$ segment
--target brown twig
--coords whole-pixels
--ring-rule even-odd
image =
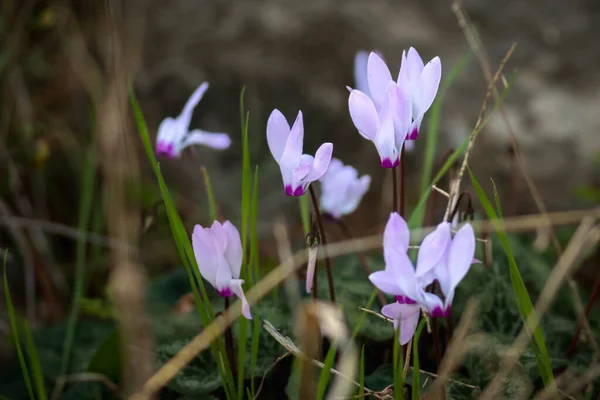
[[[598,274],[592,293],[585,308],[582,318],[579,319],[575,332],[567,350],[566,355],[569,359],[574,353],[577,347],[577,343],[578,343],[581,332],[582,326],[587,320],[590,312],[600,291],[600,274]]]
[[[309,190],[311,198],[313,204],[313,208],[316,216],[321,238],[321,243],[324,247],[323,251],[325,254],[325,264],[329,287],[330,295],[331,302],[335,304],[335,292],[330,259],[327,255],[326,249],[327,243],[325,232],[320,211],[317,197],[312,185],[309,185]],[[315,277],[317,273],[315,269]],[[317,290],[317,287],[312,290]]]
[[[405,166],[405,146],[403,145],[401,150],[400,167],[400,192],[399,196],[400,200],[399,211],[400,216],[405,217],[405,173],[406,175]]]

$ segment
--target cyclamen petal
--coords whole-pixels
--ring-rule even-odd
[[[374,103],[377,108],[381,107],[385,99],[385,95],[389,82],[393,80],[389,69],[381,57],[374,52],[370,52],[367,63],[367,73],[370,95]]]
[[[332,143],[324,143],[317,151],[316,158],[302,153],[304,132],[302,112],[299,112],[295,122],[291,129],[283,147],[282,148],[283,138],[286,133],[286,127],[287,123],[284,118],[278,110],[274,110],[271,114],[267,126],[267,138],[271,152],[280,167],[285,192],[289,196],[300,196],[306,191],[311,182],[319,179],[325,174],[331,160],[333,147]],[[281,151],[281,157],[277,157]]]
[[[204,131],[197,129],[189,133],[189,127],[192,115],[195,108],[202,98],[209,86],[207,82],[203,82],[193,93],[186,103],[180,115],[175,118],[168,117],[164,119],[159,126],[157,135],[155,152],[157,156],[171,159],[180,157],[184,148],[191,145],[201,144],[216,149],[225,149],[229,147],[231,143],[229,136],[224,133],[213,133]]]
[[[366,175],[359,178],[356,170],[350,166],[344,166],[338,159],[332,159],[329,167],[326,173],[321,179],[321,191],[320,206],[322,210],[336,219],[351,213],[357,208],[360,201],[368,189],[371,181],[370,176]]]
[[[192,234],[192,243],[195,257],[201,274],[215,289],[220,297],[228,297],[234,294],[242,300],[244,317],[251,319],[250,311],[241,286],[244,281],[239,279],[242,261],[242,247],[239,232],[230,221],[226,221],[222,224],[216,220],[210,228],[204,228],[200,225],[196,225]]]
[[[380,121],[373,101],[364,93],[358,90],[353,90],[350,94],[348,104],[349,102],[349,111],[353,122],[359,133],[366,139],[374,141],[379,129]]]
[[[402,346],[408,343],[413,336],[418,324],[420,307],[419,305],[414,305],[395,303],[386,305],[382,309],[382,314],[385,316],[394,320],[394,327],[397,328],[400,322],[400,332],[399,341]]]

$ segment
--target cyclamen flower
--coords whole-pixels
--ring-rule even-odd
[[[267,140],[269,148],[275,160],[279,164],[283,180],[285,191],[288,196],[299,196],[305,193],[310,183],[322,177],[326,172],[332,157],[333,146],[330,142],[322,144],[318,149],[314,157],[306,154],[302,154],[304,130],[303,125],[302,112],[300,111],[291,129],[287,121],[281,112],[275,108],[267,121]]]
[[[405,221],[396,213],[392,213],[385,228],[384,239],[384,257],[386,266],[384,271],[378,271],[368,276],[372,283],[382,291],[396,296],[397,302],[383,307],[382,313],[395,321],[395,327],[400,322],[400,342],[405,345],[412,337],[418,322],[420,309],[423,309],[433,317],[445,317],[449,315],[456,287],[467,273],[474,260],[475,246],[475,236],[471,225],[467,223],[452,237],[450,224],[446,222],[440,223],[434,232],[427,235],[422,242],[418,253],[416,270],[407,254],[409,231]],[[436,279],[439,283],[444,300],[432,293],[425,292],[425,288]]]
[[[224,133],[217,133],[207,132],[199,129],[195,129],[190,132],[188,131],[192,115],[195,107],[199,103],[209,86],[208,82],[204,82],[193,93],[185,105],[181,114],[175,118],[168,117],[163,120],[159,126],[156,142],[156,152],[157,156],[162,156],[171,159],[180,157],[182,150],[190,145],[201,144],[216,149],[225,149],[229,147],[231,143],[229,136]]]
[[[410,141],[417,139],[420,127],[425,113],[431,106],[436,96],[441,78],[441,62],[439,57],[435,57],[425,65],[418,52],[411,46],[407,54],[403,51],[401,66],[397,82],[399,86],[409,93],[412,100],[412,123],[407,138]]]
[[[410,103],[394,82],[390,80],[384,93],[381,102],[377,103],[364,93],[359,90],[352,90],[349,97],[348,104],[351,117],[356,128],[364,138],[373,142],[380,156],[380,165],[385,168],[393,168],[399,165],[401,151],[410,123]],[[369,85],[372,95],[374,86],[371,82],[371,74],[369,74]],[[370,60],[375,53],[371,53]]]
[[[372,178],[368,175],[364,175],[359,178],[357,170],[349,165],[344,165],[340,160],[333,158],[325,174],[321,179],[321,193],[320,206],[322,210],[332,216],[333,218],[338,219],[355,211],[362,198],[368,189]]]
[[[222,224],[216,220],[210,228],[204,228],[200,225],[195,226],[192,236],[193,249],[202,277],[210,283],[221,297],[229,297],[235,295],[242,300],[242,314],[248,319],[252,319],[249,306],[244,294],[242,287],[244,280],[239,279],[242,262],[242,246],[239,232],[231,222],[226,221]]]

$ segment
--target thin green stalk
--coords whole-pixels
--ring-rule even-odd
[[[238,319],[238,351],[236,363],[237,369],[237,391],[238,399],[242,400],[244,395],[245,364],[247,343],[248,327],[249,321],[243,317]]]
[[[67,324],[67,330],[63,347],[63,354],[60,375],[68,374],[69,369],[81,298],[84,296],[87,241],[86,233],[90,222],[95,182],[96,165],[94,152],[94,148],[92,145],[84,158],[84,164],[82,174],[78,222],[78,229],[81,233],[78,238],[76,248],[75,281],[71,311]]]
[[[309,200],[307,196],[299,196],[298,198],[300,210],[301,219],[303,227],[304,233],[306,236],[310,232],[311,226],[310,215],[310,211]]]
[[[34,380],[38,400],[46,400],[47,398],[45,382],[44,376],[40,360],[39,359],[36,347],[31,330],[26,320],[23,320],[22,325],[25,335],[25,345]]]
[[[403,397],[403,388],[404,384],[403,369],[404,359],[403,354],[402,347],[399,342],[400,332],[400,323],[394,331],[393,360],[394,387],[394,400],[401,400]]]
[[[9,317],[11,331],[15,345],[16,350],[27,391],[31,400],[35,400],[32,384],[25,359],[20,342],[20,336],[18,331],[17,318],[13,306],[8,283],[6,271],[6,266],[8,254],[8,250],[5,250],[4,254],[3,269],[4,287],[6,304]]]
[[[244,105],[244,101],[245,85],[240,92],[240,115],[241,125],[242,147],[242,188],[241,207],[242,211],[241,234],[243,254],[243,259],[242,266],[249,264],[247,261],[247,244],[249,217],[250,213],[251,189],[251,174],[250,159],[248,139],[248,132],[249,112],[245,112]],[[250,268],[242,268],[242,277],[248,282],[251,274]]]
[[[427,319],[422,318],[418,326],[415,334],[413,340],[413,366],[412,373],[413,371],[412,394],[412,400],[420,400],[420,371],[418,349],[418,342],[422,331],[425,325]]]
[[[253,328],[251,348],[251,390],[252,398],[254,398],[256,394],[255,389],[255,372],[258,356],[260,339],[261,323],[260,319],[257,316],[253,321]]]
[[[250,221],[250,260],[252,273],[250,273],[250,284],[252,285],[260,279],[260,268],[259,251],[257,229],[258,198],[258,166],[256,166],[253,181],[253,186]]]
[[[337,350],[337,343],[333,342],[330,347],[326,355],[323,368],[322,369],[318,381],[316,399],[318,400],[322,400],[323,398],[331,376],[331,369],[334,363]]]
[[[354,341],[362,326],[364,322],[366,317],[366,313],[364,312],[363,312],[360,318],[360,319],[354,328],[351,338],[351,341]],[[367,303],[364,308],[369,309],[372,305],[376,297],[378,292],[378,288],[375,288],[372,293]]]

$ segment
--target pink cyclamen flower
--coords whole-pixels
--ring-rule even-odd
[[[390,80],[384,93],[381,103],[376,103],[371,97],[359,90],[351,90],[348,102],[350,115],[354,124],[358,131],[364,138],[373,142],[380,156],[380,165],[385,168],[393,168],[399,165],[401,151],[410,123],[410,103],[394,82]],[[376,53],[372,53],[369,59]],[[369,85],[371,89],[374,85]]]
[[[321,191],[320,206],[322,210],[332,216],[333,218],[338,219],[355,211],[362,198],[368,189],[372,178],[368,175],[364,175],[359,178],[357,170],[349,165],[344,165],[339,159],[332,159],[327,171],[321,178]]]
[[[189,127],[192,115],[195,107],[199,103],[209,86],[208,82],[204,82],[195,90],[185,105],[181,114],[175,118],[169,117],[165,118],[159,125],[156,142],[156,155],[171,159],[180,157],[182,150],[191,145],[201,144],[216,149],[227,149],[230,145],[231,141],[228,135],[224,133],[217,133],[207,132],[199,129],[195,129],[190,132]]]
[[[435,57],[425,65],[418,52],[411,46],[407,54],[403,51],[401,66],[397,82],[400,87],[409,94],[412,101],[412,123],[407,138],[410,141],[417,139],[420,127],[425,113],[431,106],[436,96],[439,86],[441,78],[441,62],[439,57]]]
[[[267,121],[267,140],[269,148],[275,160],[279,164],[283,180],[285,191],[288,196],[299,196],[305,193],[310,183],[322,177],[326,172],[332,157],[333,146],[330,142],[322,144],[318,149],[314,157],[306,154],[302,154],[304,130],[301,110],[291,129],[287,121],[281,112],[275,108]]]
[[[244,280],[239,279],[242,262],[242,246],[239,232],[230,221],[226,221],[222,224],[216,220],[210,228],[204,228],[200,225],[195,225],[192,237],[193,249],[201,274],[216,290],[220,297],[229,297],[235,295],[242,300],[242,314],[248,319],[252,319],[249,306],[244,294],[242,287]]]
[[[440,223],[434,232],[427,235],[422,242],[418,253],[416,270],[406,252],[409,232],[406,223],[397,213],[392,213],[388,221],[384,235],[384,248],[385,270],[372,273],[369,277],[372,283],[382,291],[396,296],[397,302],[386,306],[382,310],[383,314],[395,320],[395,325],[400,324],[400,342],[405,345],[413,335],[418,321],[420,309],[423,309],[433,317],[445,317],[449,314],[456,287],[465,276],[474,260],[475,244],[475,236],[471,225],[467,223],[452,237],[450,224],[446,222]],[[435,280],[439,282],[444,299],[434,294],[425,292],[425,288]]]

